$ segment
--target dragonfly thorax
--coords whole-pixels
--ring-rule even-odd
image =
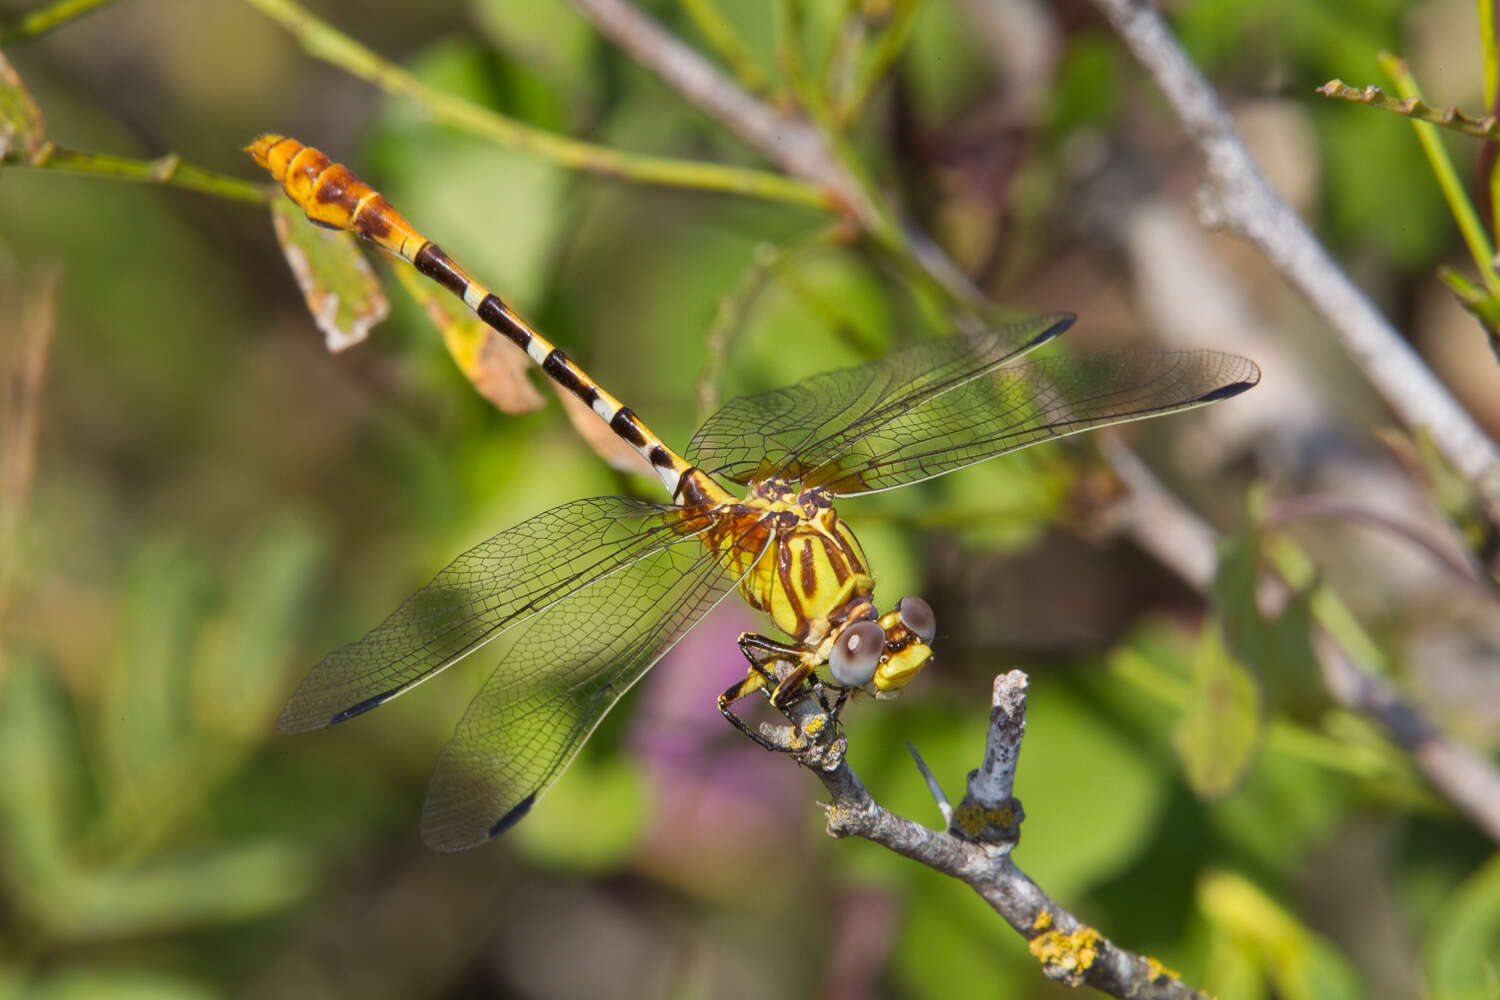
[[[839,517],[825,491],[818,489],[799,490],[795,485],[774,479],[755,484],[742,504],[759,518],[771,537],[755,566],[740,584],[747,603],[768,613],[779,628],[799,641],[817,646],[839,625],[854,618],[875,617],[871,600],[874,584],[863,549],[848,525]]]

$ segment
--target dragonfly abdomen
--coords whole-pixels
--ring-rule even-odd
[[[419,233],[384,197],[320,151],[289,137],[269,134],[260,137],[246,149],[259,164],[268,171],[313,223],[357,234],[405,260],[458,297],[488,325],[524,351],[560,388],[582,401],[620,437],[648,461],[675,498],[692,466],[663,443],[634,413],[606,391],[564,353],[531,328],[500,297],[486,288],[434,243]]]

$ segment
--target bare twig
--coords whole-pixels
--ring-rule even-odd
[[[968,885],[1023,937],[1049,977],[1072,986],[1087,985],[1113,996],[1124,998],[1204,998],[1158,961],[1122,949],[1056,903],[1014,863],[1010,855],[1018,840],[1021,809],[1010,793],[1024,727],[1026,675],[1018,670],[997,677],[984,762],[970,777],[969,792],[944,831],[933,830],[891,812],[875,802],[839,752],[798,755],[825,785],[833,799],[826,807],[828,833],[835,837],[862,837]]]
[[[1492,838],[1500,842],[1500,772],[1485,758],[1450,738],[1415,708],[1403,701],[1392,685],[1360,666],[1327,629],[1315,624],[1311,638],[1322,669],[1325,687],[1336,702],[1377,722],[1395,744],[1408,751],[1427,782]],[[1131,490],[1121,517],[1122,525],[1135,542],[1201,592],[1207,593],[1212,586],[1216,539],[1213,531],[1194,513],[1171,496],[1133,453],[1111,441],[1102,449],[1114,469]]]
[[[1432,561],[1460,583],[1487,601],[1494,599],[1494,594],[1480,569],[1452,546],[1435,537],[1421,526],[1372,508],[1360,505],[1338,495],[1306,495],[1275,501],[1267,512],[1264,522],[1267,527],[1275,527],[1301,519],[1330,519],[1345,523],[1362,523],[1403,539],[1429,556]]]
[[[1487,139],[1500,139],[1500,121],[1493,115],[1470,117],[1452,106],[1440,109],[1428,105],[1417,96],[1403,97],[1392,97],[1384,93],[1380,87],[1372,85],[1357,88],[1334,78],[1316,89],[1322,96],[1363,104],[1410,118],[1424,121],[1475,137]]]
[[[1337,265],[1299,217],[1265,182],[1210,86],[1146,0],[1094,0],[1140,63],[1147,69],[1202,153],[1214,193],[1207,213],[1260,248],[1276,268],[1321,313],[1378,392],[1407,426],[1428,432],[1443,455],[1474,486],[1491,520],[1500,521],[1500,451],[1381,313]]]

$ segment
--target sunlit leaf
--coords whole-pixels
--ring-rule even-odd
[[[316,324],[324,333],[328,351],[341,351],[366,339],[371,327],[386,317],[390,305],[355,237],[346,232],[336,231],[313,225],[288,198],[271,199],[272,219],[277,238]]]
[[[45,124],[41,110],[17,73],[5,57],[0,54],[0,159],[17,147],[27,156],[36,153],[45,137]]]
[[[1304,925],[1290,912],[1245,878],[1226,872],[1215,872],[1199,882],[1198,905],[1217,929],[1237,940],[1240,946],[1257,958],[1276,995],[1287,1000],[1353,1000],[1363,994],[1360,985],[1346,958]]]
[[[1496,854],[1464,882],[1446,903],[1438,909],[1436,918],[1430,923],[1425,948],[1425,966],[1432,997],[1442,1000],[1478,1000],[1500,996],[1500,854]]]
[[[1191,702],[1174,730],[1173,744],[1182,761],[1187,782],[1200,797],[1212,798],[1224,795],[1235,787],[1252,761],[1262,733],[1258,690],[1250,673],[1226,650],[1218,624],[1210,622],[1203,628],[1194,654]]]

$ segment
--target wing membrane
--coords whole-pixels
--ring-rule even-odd
[[[1103,426],[1184,410],[1238,394],[1257,383],[1261,372],[1253,362],[1238,356],[1208,351],[1178,352],[1139,350],[1093,354],[1079,359],[1052,358],[1007,366],[967,381],[908,410],[889,416],[878,415],[842,431],[835,440],[839,454],[806,474],[804,481],[843,496],[874,492],[925,480],[1033,444]],[[822,454],[830,448],[820,442],[810,450]]]
[[[456,851],[480,844],[517,822],[573,758],[580,746],[618,699],[738,582],[723,571],[719,557],[691,540],[654,552],[576,592],[514,632],[514,641],[469,707],[439,759],[431,779],[422,822],[423,841],[436,850]]]
[[[864,365],[819,374],[794,385],[732,400],[707,420],[695,434],[685,454],[691,463],[719,477],[743,484],[772,475],[800,478],[803,473],[840,456],[858,435],[858,428],[876,425],[950,391],[1062,333],[1075,319],[1071,314],[1044,314],[985,333],[925,341]]]
[[[365,637],[333,652],[312,668],[290,699],[277,722],[282,731],[310,731],[360,714],[420,683],[518,623],[581,588],[668,547],[707,526],[705,515],[689,515],[679,509],[618,497],[579,500],[549,510],[496,535],[458,557]]]

